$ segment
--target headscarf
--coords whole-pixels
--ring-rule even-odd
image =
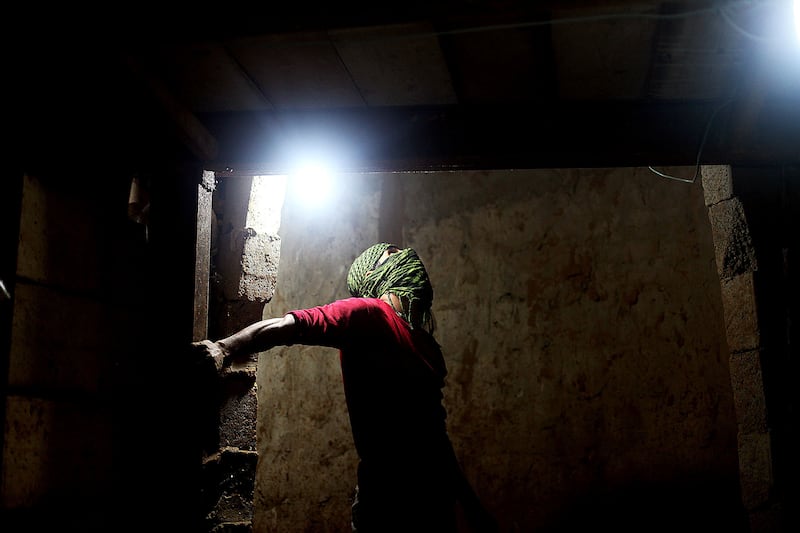
[[[413,327],[411,319],[412,311],[419,312],[423,326],[431,333],[433,329],[433,319],[431,311],[433,291],[426,269],[415,251],[410,248],[401,249],[396,253],[392,254],[381,264],[377,265],[378,260],[388,248],[395,245],[385,242],[372,245],[356,258],[350,268],[347,278],[348,289],[352,296],[379,298],[386,293],[394,293],[405,303],[400,315]],[[371,270],[370,276],[365,275]]]

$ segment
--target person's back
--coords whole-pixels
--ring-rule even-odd
[[[447,531],[454,526],[454,497],[448,481],[451,476],[446,458],[449,448],[445,424],[445,410],[442,404],[442,390],[446,369],[440,348],[432,336],[424,330],[411,328],[385,301],[374,298],[350,298],[315,308],[291,311],[298,323],[298,342],[302,344],[325,345],[340,349],[342,375],[354,441],[360,460],[358,471],[358,500],[354,508],[354,526],[359,531]]]

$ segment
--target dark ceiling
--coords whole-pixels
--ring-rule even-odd
[[[280,9],[213,5],[164,13],[142,8],[85,18],[74,24],[58,22],[58,17],[30,24],[27,47],[38,55],[22,55],[29,64],[74,39],[85,43],[80,55],[112,51],[145,92],[157,101],[177,132],[210,169],[247,173],[284,171],[298,147],[335,154],[345,168],[355,170],[400,170],[453,168],[527,168],[557,166],[691,165],[695,163],[800,164],[800,37],[793,34],[790,1],[674,2],[463,0],[459,1],[344,3],[293,3]],[[82,77],[61,64],[48,75],[44,61],[37,83],[51,86],[38,97],[59,100],[59,86],[82,83]]]

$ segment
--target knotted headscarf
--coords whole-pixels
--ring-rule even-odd
[[[381,265],[376,264],[384,253],[392,244],[383,242],[376,244],[367,249],[355,259],[348,272],[347,283],[350,294],[355,297],[366,297],[379,298],[386,293],[393,293],[402,299],[404,306],[400,313],[407,322],[413,326],[411,319],[412,311],[420,313],[423,327],[432,333],[433,328],[433,319],[431,311],[433,291],[426,269],[415,251],[410,248],[402,249],[398,252],[390,255]]]

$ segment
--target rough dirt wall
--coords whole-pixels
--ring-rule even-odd
[[[381,181],[388,180],[402,210],[391,215],[403,228],[404,245],[415,247],[428,267],[435,289],[434,312],[450,372],[445,393],[450,433],[467,473],[505,531],[528,531],[543,527],[568,530],[583,524],[642,527],[641,520],[653,520],[663,528],[673,527],[699,512],[699,521],[725,520],[738,527],[738,490],[736,436],[718,281],[708,220],[700,185],[662,179],[646,169],[586,169],[350,176],[330,211],[302,212],[288,195],[281,227],[282,246],[276,295],[264,312],[268,316],[346,296],[344,277],[354,256],[381,237]],[[260,531],[348,531],[355,463],[335,350],[293,347],[263,354],[259,366],[259,477],[256,490],[256,529]]]

